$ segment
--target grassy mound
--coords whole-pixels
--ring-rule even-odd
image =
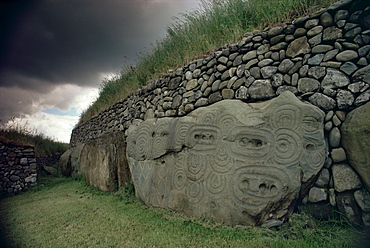
[[[98,99],[85,111],[81,114],[79,124],[83,123],[104,109],[126,96],[135,89],[146,84],[150,80],[155,79],[166,73],[171,69],[175,69],[184,65],[195,59],[205,56],[221,46],[239,41],[244,33],[256,29],[262,29],[268,25],[278,25],[284,22],[288,22],[299,16],[303,16],[321,8],[328,6],[336,0],[229,0],[221,0],[217,1],[207,0],[202,0],[198,10],[184,14],[174,19],[174,23],[167,28],[167,35],[161,40],[157,41],[153,47],[151,52],[141,55],[136,66],[127,66],[117,75],[113,78],[104,80],[101,85]]]

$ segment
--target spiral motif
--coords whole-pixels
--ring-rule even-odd
[[[173,184],[176,190],[182,190],[186,185],[187,181],[187,177],[183,170],[176,170],[174,174],[173,180]]]
[[[301,111],[296,106],[292,105],[283,105],[275,108],[272,112],[271,122],[271,126],[275,129],[283,128],[294,129],[294,130],[298,128],[301,121]]]
[[[286,129],[279,129],[279,130],[275,132],[275,142],[274,159],[278,164],[287,165],[285,166],[291,165],[297,163],[301,155],[302,146],[300,138],[294,131]]]
[[[218,114],[217,112],[213,111],[214,112],[209,112],[205,113],[203,117],[201,119],[200,123],[209,124],[215,124],[216,122],[216,121]]]
[[[208,177],[207,178],[206,184],[207,188],[210,192],[214,194],[218,194],[222,192],[225,189],[226,185],[226,176],[221,174],[215,173],[210,173]]]
[[[227,150],[225,148],[221,148],[216,151],[216,153],[211,158],[212,164],[211,162],[212,167],[216,172],[225,173],[231,170],[231,169],[234,165],[234,159],[229,155]]]
[[[127,140],[127,153],[128,157],[135,158],[136,144],[136,131],[133,131],[128,135]]]
[[[136,156],[138,160],[142,160],[151,159],[152,157],[151,151],[152,147],[152,126],[148,123],[143,123],[142,122],[138,128],[136,136]]]
[[[186,139],[187,135],[190,125],[189,123],[182,122],[178,122],[175,128],[175,134],[174,132],[175,138],[175,148],[177,148],[177,147],[181,148],[183,144],[185,144]]]
[[[219,118],[218,123],[222,130],[224,135],[230,131],[232,127],[234,127],[236,122],[236,118],[234,116],[227,114],[228,115],[223,115]]]
[[[198,182],[191,182],[186,189],[186,194],[188,198],[189,202],[194,204],[200,202],[203,197],[204,191],[203,185],[202,185]]]
[[[188,179],[194,181],[198,181],[205,173],[207,167],[208,161],[208,159],[206,155],[190,153],[187,158],[187,163],[186,174]]]

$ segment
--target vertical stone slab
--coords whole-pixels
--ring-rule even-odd
[[[324,141],[323,124],[324,113],[316,107],[301,102],[290,92],[284,92],[277,98],[265,102],[248,104],[237,100],[225,100],[207,107],[200,108],[181,118],[167,118],[146,120],[136,127],[130,126],[127,144],[127,155],[137,196],[147,204],[152,206],[172,209],[197,217],[213,218],[217,221],[230,225],[242,224],[251,225],[260,225],[268,219],[284,219],[292,211],[302,185],[310,182],[322,168],[326,157],[326,145]]]

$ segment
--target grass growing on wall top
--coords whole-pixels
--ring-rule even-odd
[[[132,91],[137,88],[144,85],[149,81],[157,78],[164,74],[170,69],[175,69],[187,64],[191,61],[213,51],[222,45],[229,44],[239,41],[244,33],[256,29],[262,29],[269,24],[274,25],[285,21],[289,21],[296,17],[303,16],[320,8],[328,6],[336,0],[217,0],[202,0],[198,9],[189,13],[184,13],[179,17],[174,18],[174,22],[167,28],[167,35],[161,40],[157,41],[150,52],[139,56],[138,63],[134,66],[125,67],[121,72],[111,79],[104,80],[101,85],[98,99],[81,115],[79,124],[83,123],[107,107],[128,95]]]
[[[30,145],[35,148],[35,154],[37,157],[45,155],[51,155],[57,153],[63,153],[69,148],[69,144],[57,142],[34,129],[30,129],[27,124],[22,125],[13,121],[13,122],[10,121],[11,124],[6,127],[0,125],[0,137],[3,137],[12,142],[20,144]]]
[[[232,228],[206,220],[196,220],[168,210],[157,209],[145,206],[132,195],[122,194],[113,194],[99,191],[71,178],[41,177],[37,186],[22,194],[6,198],[0,200],[0,234],[3,238],[0,242],[0,246],[19,247],[125,247],[288,247],[336,247],[354,247],[364,245],[365,233],[356,230],[345,222],[334,220],[330,222],[310,221],[308,214],[301,213],[292,215],[292,222],[284,224],[279,231],[258,227],[237,226]]]

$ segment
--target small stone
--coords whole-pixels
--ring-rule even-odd
[[[28,159],[26,158],[21,158],[20,160],[20,164],[23,165],[27,165],[28,163]]]
[[[332,59],[339,53],[339,49],[333,49],[335,50],[328,51],[325,55],[323,59],[323,61],[327,61]]]
[[[323,40],[326,41],[336,40],[342,38],[342,30],[334,26],[333,26],[326,28],[323,32]]]
[[[276,44],[284,40],[285,38],[285,34],[280,34],[282,35],[275,36],[270,39],[271,46],[272,45]]]
[[[358,176],[353,170],[351,167],[346,164],[334,164],[332,167],[332,171],[334,182],[334,187],[337,192],[343,192],[349,190],[359,189],[361,186],[361,182]]]
[[[293,58],[297,56],[302,54],[306,54],[310,52],[311,51],[310,46],[307,41],[307,37],[305,36],[302,37],[297,39],[290,43],[287,49],[286,56]]]
[[[309,192],[308,199],[309,202],[313,202],[314,203],[327,200],[327,196],[328,197],[326,190],[325,192],[325,189],[316,187],[312,187]]]
[[[282,85],[284,80],[283,77],[283,75],[279,73],[274,74],[272,76],[272,80],[271,82],[273,87],[277,87]]]
[[[271,228],[275,228],[280,227],[283,223],[283,221],[276,219],[268,219],[270,220],[266,220],[261,226],[261,227],[271,229]]]
[[[270,47],[270,45],[268,44],[264,44],[266,45],[262,45],[257,48],[257,55],[261,55],[264,54],[269,51]]]
[[[327,27],[331,26],[332,25],[334,20],[333,21],[333,17],[327,12],[324,12],[320,17],[320,22],[322,26]]]
[[[276,72],[279,69],[275,66],[266,66],[262,68],[261,69],[261,73],[263,78],[269,78],[273,76]]]
[[[236,99],[241,99],[243,100],[248,99],[248,88],[244,86],[242,86],[236,91],[235,96]]]
[[[223,71],[227,70],[227,66],[223,65],[224,64],[221,64],[217,65],[216,69],[220,72],[225,72]]]
[[[336,103],[335,100],[321,93],[315,92],[310,98],[309,96],[309,101],[313,104],[325,110],[330,110],[335,108],[336,107]]]
[[[314,27],[307,32],[307,36],[310,37],[314,36],[322,32],[323,28],[323,26],[317,26],[315,27]]]
[[[322,61],[324,57],[324,54],[318,54],[313,57],[307,60],[309,61],[307,63],[310,65],[320,65],[320,64]]]
[[[337,126],[341,125],[341,120],[336,116],[338,115],[334,115],[332,119],[334,125]]]
[[[320,33],[315,36],[309,39],[308,42],[312,48],[313,47],[314,47],[318,45],[322,42],[322,33]]]
[[[344,90],[339,90],[339,91],[336,98],[337,102],[337,105],[339,109],[347,109],[352,105],[354,101],[354,97],[350,91]]]
[[[206,98],[200,98],[195,102],[194,106],[196,107],[200,107],[208,105],[208,99]]]
[[[326,115],[325,117],[325,121],[329,121],[332,120],[332,119],[334,115],[334,111],[330,110]]]
[[[333,162],[342,162],[346,160],[347,159],[346,154],[343,148],[334,148],[336,149],[332,149],[331,153],[331,157],[333,160]]]
[[[299,37],[305,36],[307,32],[308,31],[304,28],[298,28],[294,33],[294,37],[298,38]]]
[[[328,121],[330,122],[325,123],[324,127],[326,131],[330,131],[332,129],[333,125],[332,121]]]
[[[209,100],[208,98],[210,104],[217,102],[221,100],[222,100],[222,96],[220,92],[218,91],[213,93],[209,96]]]
[[[340,53],[336,56],[336,60],[341,61],[341,62],[348,61],[358,58],[358,56],[357,52],[351,50],[348,50],[344,51]]]
[[[276,94],[275,93],[272,87],[270,80],[255,80],[255,81],[250,87],[248,91],[249,94],[251,98],[255,100],[260,99],[268,99],[274,96]]]
[[[300,78],[298,82],[298,92],[304,93],[317,91],[319,89],[320,85],[319,81],[315,80],[317,79],[307,78]]]
[[[290,59],[284,59],[280,64],[278,68],[279,71],[283,73],[287,73],[294,65],[294,61],[293,63]]]
[[[330,131],[329,136],[329,143],[331,147],[338,147],[340,144],[341,139],[341,135],[340,131],[338,127],[335,127]]]
[[[251,50],[253,51],[250,51],[243,56],[242,59],[244,62],[248,61],[257,57],[257,51],[255,50]]]
[[[262,67],[267,66],[273,63],[274,61],[271,59],[265,59],[261,60],[258,64],[258,66],[262,68]]]
[[[347,10],[338,10],[336,14],[335,13],[334,21],[336,22],[340,20],[346,19],[349,15]]]
[[[223,89],[222,92],[222,97],[225,99],[232,99],[234,96],[234,90],[230,89]]]
[[[361,213],[355,201],[353,194],[350,192],[343,192],[345,193],[341,193],[337,194],[336,199],[338,210],[341,216],[342,217],[348,220],[353,226],[357,227],[361,227],[362,225]]]
[[[312,77],[316,79],[319,79],[325,76],[326,72],[326,71],[325,67],[317,66],[313,66],[315,67],[311,67],[308,71],[308,76]]]
[[[329,88],[335,88],[347,86],[350,82],[350,81],[346,75],[338,70],[329,68],[327,69],[327,73],[322,82],[321,85],[324,88],[328,87]]]
[[[185,112],[192,112],[190,111],[194,110],[194,105],[192,104],[186,104],[185,107]]]
[[[306,29],[310,29],[318,25],[319,23],[319,19],[310,19],[312,20],[308,20],[305,24],[304,26],[305,28]]]
[[[325,53],[333,49],[333,46],[329,45],[319,45],[315,46],[312,50],[312,53],[316,54],[317,53]]]
[[[340,70],[347,74],[347,75],[351,75],[352,73],[358,69],[358,68],[354,63],[350,62],[347,62],[343,64],[340,68]]]
[[[185,90],[189,90],[188,91],[193,89],[197,87],[198,85],[198,81],[197,79],[193,79],[188,82],[187,83],[185,88],[187,89]]]
[[[328,169],[324,168],[323,168],[319,175],[319,176],[316,181],[315,184],[318,187],[326,187],[328,184],[330,180],[330,173]]]
[[[302,77],[306,77],[309,69],[309,66],[307,65],[305,65],[301,67],[299,71],[299,75]]]
[[[9,179],[11,180],[9,181],[15,182],[19,180],[20,178],[20,177],[15,175],[11,175]]]
[[[336,111],[335,114],[341,121],[345,121],[346,116],[346,112],[342,111]]]

